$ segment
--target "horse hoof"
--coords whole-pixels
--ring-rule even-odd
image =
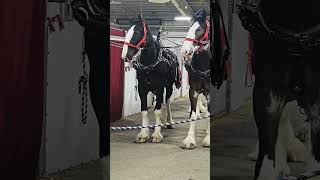
[[[135,142],[136,143],[144,143],[148,142],[149,138],[150,137],[145,137],[147,138],[137,138]]]
[[[175,129],[177,127],[174,125],[167,125],[167,129]]]
[[[194,136],[190,135],[188,135],[183,141],[182,146],[180,146],[184,149],[193,149],[197,147],[196,142]]]
[[[192,143],[188,145],[184,145],[184,144],[180,147],[183,149],[188,149],[189,150],[194,149],[198,146],[197,145]]]
[[[159,132],[154,132],[152,136],[150,136],[154,139],[152,139],[152,143],[161,143],[163,139],[163,137],[161,133]]]
[[[210,146],[210,136],[207,135],[203,140],[203,147],[205,147],[209,148]]]
[[[137,135],[136,140],[135,142],[138,143],[144,143],[148,142],[149,138],[149,137],[148,133],[144,130],[143,130]]]

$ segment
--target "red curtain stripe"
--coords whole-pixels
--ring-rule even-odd
[[[110,45],[110,119],[111,121],[115,121],[121,119],[122,115],[124,96],[124,64],[121,58],[122,49],[123,48]],[[119,29],[110,28],[110,35],[118,36],[123,37],[125,36],[125,32],[123,30]],[[123,42],[115,41],[110,41],[111,43],[113,42],[117,44],[123,44]]]
[[[110,28],[110,35],[124,37],[125,35],[125,34],[124,30],[111,27]]]

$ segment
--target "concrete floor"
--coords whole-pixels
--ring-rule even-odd
[[[251,152],[255,145],[257,138],[255,130],[255,126],[252,119],[249,115],[247,108],[242,108],[238,110],[238,111],[220,119],[216,119],[211,125],[212,148],[212,154],[213,158],[211,164],[212,174],[213,180],[249,180],[252,174],[254,167],[254,162],[248,160],[247,155]]]
[[[144,144],[138,144],[134,143],[136,136],[140,131],[139,130],[121,131],[111,132],[111,166],[110,170],[111,176],[111,180],[210,180],[210,153],[209,148],[202,147],[202,141],[205,136],[205,132],[207,124],[208,118],[204,120],[198,121],[196,127],[196,140],[198,147],[193,150],[184,150],[179,147],[186,135],[189,127],[189,123],[177,125],[176,129],[162,129],[162,133],[164,137],[163,143],[159,144],[148,143]],[[172,103],[172,112],[174,121],[179,121],[187,119],[190,115],[187,111],[189,107],[189,101],[186,97]],[[112,126],[121,126],[126,125],[130,126],[135,125],[141,125],[141,114],[137,114],[112,124]],[[153,111],[149,112],[150,125],[155,123],[155,119]],[[151,129],[150,134],[154,132]]]
[[[247,105],[232,113],[226,116],[221,116],[214,119],[211,124],[211,153],[212,159],[211,163],[209,149],[201,146],[202,140],[205,135],[205,131],[208,119],[197,122],[197,130],[196,139],[198,146],[195,150],[184,150],[179,147],[188,130],[189,123],[177,125],[177,129],[161,129],[165,140],[160,144],[147,143],[145,144],[138,144],[134,143],[136,136],[140,130],[120,131],[111,131],[111,146],[110,172],[111,180],[210,180],[252,180],[255,163],[247,158],[247,155],[252,152],[257,141],[257,132],[252,113],[252,105],[249,101]],[[76,168],[67,172],[41,179],[42,180],[101,180],[101,170],[97,162],[84,164],[82,168]],[[189,101],[186,97],[176,101],[172,105],[173,118],[176,121],[187,119],[189,115],[187,111],[189,107]],[[133,126],[141,124],[141,115],[139,113],[118,121],[111,124],[111,126]],[[293,126],[296,131],[305,118],[298,113],[298,108],[295,108]],[[305,168],[303,163],[289,163],[293,174],[305,172]],[[154,124],[155,120],[154,115],[151,110],[149,114],[150,124]],[[311,180],[319,180],[320,178],[314,178]],[[150,130],[150,135],[154,131]]]
[[[197,122],[196,129],[196,140],[198,147],[193,150],[184,150],[179,147],[186,135],[189,127],[189,123],[177,125],[177,129],[162,129],[162,134],[164,138],[163,142],[160,144],[145,143],[147,144],[138,144],[134,143],[136,135],[140,132],[138,130],[124,131],[113,131],[111,134],[111,142],[110,146],[111,150],[110,169],[110,180],[210,180],[210,153],[209,148],[202,147],[202,141],[206,134],[205,132],[207,124],[208,118]],[[102,180],[102,172],[100,164],[96,161],[92,161],[81,166],[41,177],[40,180]],[[189,99],[185,97],[172,103],[172,112],[174,121],[179,121],[188,119],[189,115],[187,111],[189,108]],[[141,115],[139,113],[110,124],[112,126],[130,126],[141,125]],[[151,109],[149,114],[150,124],[155,124],[155,119],[154,114]],[[150,135],[154,131],[150,130]]]
[[[102,170],[100,164],[99,165],[98,161],[91,161],[93,162],[83,164],[83,165],[70,169],[64,170],[60,172],[55,173],[48,175],[44,175],[39,178],[39,180],[103,180],[102,175]]]
[[[211,155],[213,158],[211,164],[212,175],[212,180],[252,180],[255,166],[255,162],[250,160],[247,155],[252,152],[257,141],[257,131],[254,120],[252,110],[252,104],[248,103],[247,105],[223,118],[217,119],[211,124],[211,134],[212,142]],[[294,109],[292,123],[296,132],[305,118],[305,117],[300,114],[296,105],[290,104],[292,106],[296,106]],[[291,173],[295,175],[305,172],[305,163],[288,163],[291,169]],[[320,180],[319,176],[318,178],[314,178],[311,180]]]

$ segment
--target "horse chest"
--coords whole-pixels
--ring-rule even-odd
[[[149,89],[153,89],[159,87],[165,86],[168,82],[169,78],[164,77],[164,74],[157,72],[159,71],[152,70],[154,71],[144,71],[139,73],[138,75],[138,79],[139,83],[143,84],[148,87],[145,88]]]

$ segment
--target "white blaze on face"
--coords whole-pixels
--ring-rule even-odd
[[[128,31],[125,38],[125,42],[130,43],[130,42],[132,38],[134,33],[134,29],[135,25],[131,27]],[[128,51],[128,45],[124,45],[122,51],[122,53],[121,58],[124,59],[126,58]]]
[[[191,27],[188,32],[186,38],[195,39],[195,38],[196,34],[195,36],[196,31],[200,26],[201,25],[197,22],[195,22]],[[184,41],[183,43],[182,50],[182,54],[186,53],[185,52],[186,50],[188,54],[189,53],[193,51],[194,47],[193,42],[191,41]]]

